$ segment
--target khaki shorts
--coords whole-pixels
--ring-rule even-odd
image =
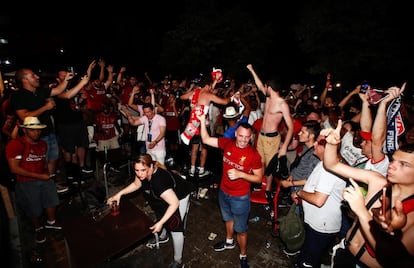
[[[106,148],[107,150],[116,149],[120,148],[119,141],[118,143],[118,138],[117,136],[107,140],[98,140],[97,147],[97,151],[104,151],[106,146]]]
[[[257,145],[257,149],[261,157],[262,163],[265,163],[265,167],[267,167],[270,161],[273,157],[279,150],[279,148],[281,140],[281,136],[279,135],[278,135],[274,137],[268,137],[261,134],[258,135]]]

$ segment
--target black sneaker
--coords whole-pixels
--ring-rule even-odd
[[[218,252],[221,251],[225,250],[226,249],[231,249],[235,248],[235,243],[234,239],[232,243],[227,243],[226,240],[222,240],[224,241],[219,242],[214,245],[214,250]]]
[[[283,249],[283,253],[287,256],[289,257],[296,256],[300,253],[300,250],[296,251],[290,251],[286,249]]]
[[[81,185],[84,185],[85,183],[85,181],[83,180],[77,180],[75,179],[72,184],[75,185],[79,185],[79,181],[80,181]]]
[[[44,243],[46,241],[46,237],[44,233],[44,228],[42,227],[40,227],[35,230],[35,239],[36,243]]]
[[[82,170],[81,170],[83,174],[90,174],[94,172],[95,171],[91,169],[86,167],[83,167]]]
[[[69,187],[67,186],[66,186],[56,183],[55,186],[56,184],[56,189],[58,194],[61,194],[65,193],[69,191]]]
[[[186,266],[182,263],[179,263],[175,261],[173,261],[169,266],[169,268],[183,268]]]
[[[247,262],[247,257],[241,257],[240,260],[240,267],[243,268],[249,268],[248,261]]]
[[[62,225],[60,225],[56,220],[55,223],[51,224],[46,221],[45,228],[48,229],[61,230],[63,229]]]
[[[33,250],[30,257],[30,263],[37,265],[39,265],[39,264],[43,263],[43,259],[39,252],[37,250]]]
[[[153,238],[152,238],[146,243],[146,247],[151,248],[151,249],[156,247],[157,245],[155,237]],[[169,240],[169,236],[167,235],[164,237],[159,236],[158,243],[159,244],[163,244],[168,242]]]

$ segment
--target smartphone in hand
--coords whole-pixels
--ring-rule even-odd
[[[365,94],[369,88],[369,86],[368,82],[364,81],[363,81],[360,87],[360,93],[361,93]]]
[[[381,210],[381,214],[385,216],[386,216],[387,211],[390,211],[390,217],[391,217],[392,212],[389,210],[391,210],[392,206],[392,184],[390,183],[388,183],[383,187],[382,192],[382,196],[381,203],[382,201]]]

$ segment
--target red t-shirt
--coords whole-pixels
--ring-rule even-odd
[[[95,119],[96,129],[95,135],[94,138],[96,140],[107,140],[115,137],[116,136],[115,125],[118,118],[117,114],[112,113],[108,114],[107,115],[102,112],[98,114],[97,114]]]
[[[39,140],[38,142],[34,143],[29,143],[25,137],[20,137],[11,140],[7,143],[5,151],[7,160],[8,159],[12,158],[20,160],[19,166],[30,172],[43,173],[47,173],[47,163],[46,159],[47,145],[43,140]],[[37,180],[33,178],[17,175],[16,177],[17,181],[22,182]]]
[[[252,174],[252,170],[262,168],[261,158],[259,154],[255,148],[251,146],[242,149],[237,147],[235,140],[228,138],[224,138],[220,137],[218,140],[218,147],[223,149],[223,173],[221,182],[220,186],[221,190],[227,194],[234,196],[242,196],[250,193],[251,183],[243,179],[230,180],[227,173],[229,169],[235,168],[244,172]]]
[[[98,112],[103,110],[103,104],[107,99],[105,87],[103,84],[99,89],[97,89],[92,86],[89,90],[83,89],[83,90],[86,94],[87,99],[86,97],[87,106],[88,110],[94,111],[98,111]]]
[[[179,117],[177,117],[174,111],[174,108],[172,104],[169,103],[164,106],[164,116],[166,120],[166,130],[169,131],[176,131],[180,129],[180,121]]]
[[[133,88],[131,84],[126,84],[123,88],[119,97],[120,101],[121,104],[126,105],[128,104],[130,96],[132,93]]]

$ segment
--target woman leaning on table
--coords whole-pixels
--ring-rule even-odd
[[[157,217],[157,221],[154,225],[150,227],[153,233],[158,233],[165,227],[171,234],[173,240],[174,260],[169,267],[183,267],[182,258],[182,254],[184,242],[184,219],[187,214],[190,190],[189,184],[179,176],[175,176],[166,169],[166,167],[153,160],[149,154],[143,154],[136,157],[134,165],[135,175],[135,180],[130,184],[108,199],[106,203],[110,204],[115,200],[119,206],[121,196],[135,191],[142,188],[149,198],[148,201],[152,209],[154,210]]]

